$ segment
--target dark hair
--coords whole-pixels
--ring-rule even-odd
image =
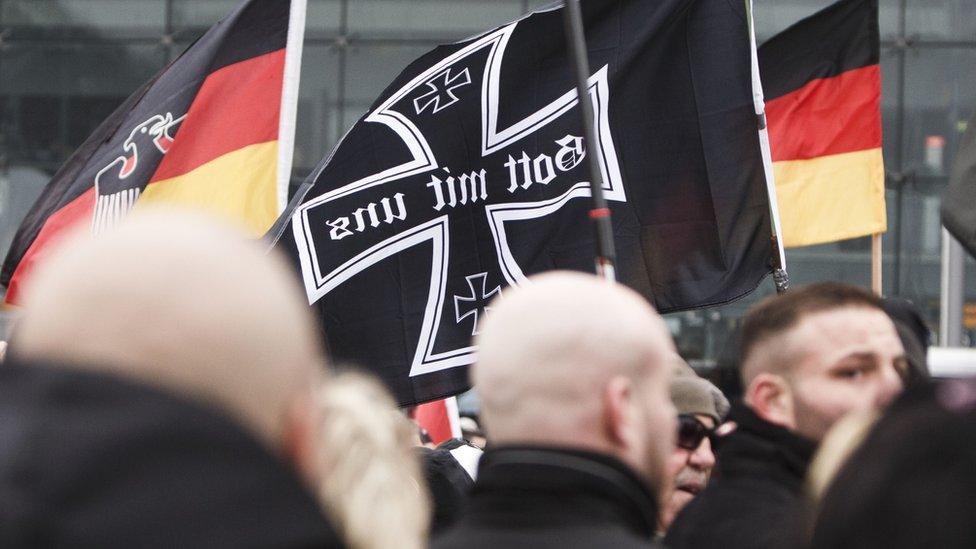
[[[907,361],[909,365],[907,381],[911,384],[929,378],[930,374],[927,359],[927,353],[931,340],[931,332],[917,307],[909,301],[898,298],[884,298],[883,307],[893,322],[904,347]]]
[[[856,286],[835,282],[821,282],[793,289],[784,294],[769,297],[761,301],[750,309],[743,319],[740,335],[740,365],[744,363],[749,355],[759,343],[789,330],[798,324],[803,317],[810,314],[843,307],[867,307],[883,311],[881,298],[869,291]]]
[[[928,547],[947,549],[976,547],[976,500],[976,382],[954,380],[937,384],[926,383],[906,391],[869,433],[865,440],[841,469],[828,488],[813,529],[812,548],[848,547],[890,549]]]

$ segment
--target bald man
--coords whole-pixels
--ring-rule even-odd
[[[734,404],[728,418],[736,430],[718,440],[717,478],[675,518],[664,543],[674,549],[719,547],[726,548],[769,548],[802,546],[803,518],[802,496],[805,474],[814,450],[831,426],[850,412],[883,408],[901,391],[908,364],[896,328],[883,309],[880,298],[864,289],[844,284],[828,282],[807,286],[764,300],[747,312],[742,325],[740,364],[744,393],[742,403]]]
[[[668,385],[674,364],[679,360],[665,323],[639,295],[623,287],[586,275],[560,272],[534,277],[523,287],[510,289],[494,304],[478,339],[479,357],[472,374],[482,402],[482,415],[490,445],[482,460],[467,511],[451,529],[434,541],[433,548],[645,548],[652,545],[666,460],[675,444],[675,411],[668,398]]]
[[[339,544],[294,466],[310,459],[311,388],[324,362],[306,304],[282,261],[266,255],[257,243],[203,218],[177,212],[147,211],[132,215],[116,230],[92,239],[85,230],[71,238],[35,273],[25,295],[23,315],[14,334],[0,380],[0,546],[175,547],[335,547]]]

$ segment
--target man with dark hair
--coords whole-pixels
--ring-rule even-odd
[[[903,345],[909,369],[906,380],[909,385],[928,379],[930,374],[927,358],[927,353],[931,337],[931,333],[917,308],[910,301],[896,298],[887,298],[883,300],[883,308],[894,324]]]
[[[741,330],[740,371],[744,388],[743,401],[734,404],[728,418],[735,430],[718,440],[717,478],[685,508],[669,529],[665,544],[673,548],[745,547],[756,548],[795,546],[801,527],[803,477],[817,444],[836,421],[849,412],[884,407],[901,391],[908,366],[898,334],[877,296],[858,287],[837,283],[818,283],[763,300],[746,314]]]

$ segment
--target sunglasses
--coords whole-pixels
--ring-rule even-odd
[[[679,414],[677,418],[678,420],[677,446],[682,449],[693,451],[697,449],[701,443],[707,436],[711,441],[716,429],[707,426],[693,415],[687,414]]]

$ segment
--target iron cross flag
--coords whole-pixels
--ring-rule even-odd
[[[590,194],[586,159],[599,163],[613,218],[619,280],[645,295],[662,313],[724,303],[751,292],[771,269],[769,209],[751,84],[749,32],[743,3],[723,0],[584,1],[584,20],[592,73],[587,83],[598,139],[585,143],[560,8],[546,9],[462,42],[439,47],[407,66],[312,175],[279,222],[280,233],[269,235],[298,265],[310,304],[319,312],[330,351],[337,361],[358,364],[383,378],[402,405],[440,398],[467,389],[467,367],[477,356],[472,341],[490,311],[489,301],[534,273],[555,269],[593,270],[594,239],[587,216]]]

